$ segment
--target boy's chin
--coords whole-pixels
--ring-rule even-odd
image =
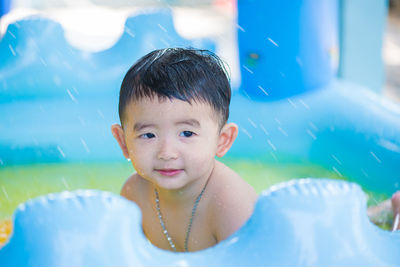
[[[161,177],[157,177],[157,178],[154,182],[157,187],[167,190],[179,190],[185,187],[186,183],[186,182],[181,179],[183,178],[176,177],[172,177],[165,176]]]
[[[159,179],[155,184],[156,186],[165,190],[174,191],[180,191],[180,192],[184,191],[189,188],[192,184],[191,181],[188,181],[181,178],[172,178],[168,177],[168,178]]]

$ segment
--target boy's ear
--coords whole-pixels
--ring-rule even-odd
[[[219,137],[216,155],[217,157],[221,157],[225,155],[232,145],[238,134],[238,127],[236,124],[232,123],[228,123],[224,125],[224,126],[221,130]]]
[[[112,134],[117,141],[122,151],[125,158],[129,159],[129,156],[128,149],[125,142],[124,132],[122,127],[118,124],[113,124],[111,127]]]

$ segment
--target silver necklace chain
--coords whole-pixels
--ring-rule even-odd
[[[196,212],[197,207],[203,194],[205,190],[209,180],[207,180],[207,181],[201,192],[196,199],[193,207],[192,210],[186,234],[184,245],[184,251],[188,253],[188,243],[189,237],[191,230],[194,216]],[[166,228],[160,209],[159,199],[159,195],[157,190],[155,187],[155,198],[157,214],[159,218],[162,229],[164,234],[172,249],[176,252],[176,247]]]

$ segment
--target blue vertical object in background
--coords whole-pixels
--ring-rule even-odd
[[[11,5],[11,0],[0,0],[0,18],[4,15],[8,13],[10,11]]]
[[[249,0],[238,0],[238,33],[239,55],[242,78],[241,90],[255,100],[259,99],[272,100],[292,96],[307,91],[319,88],[329,83],[336,74],[338,44],[337,39],[338,34],[337,27],[337,0],[323,0],[319,1],[303,0],[288,1],[276,0],[265,1]]]
[[[384,64],[382,58],[383,37],[387,19],[388,5],[388,0],[350,0],[352,1],[339,0],[340,20],[340,65],[338,73],[339,77],[364,86],[369,88],[378,93],[381,92],[384,81]]]

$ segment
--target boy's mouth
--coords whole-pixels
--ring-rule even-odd
[[[184,170],[180,169],[157,169],[155,170],[161,174],[161,175],[166,176],[173,176],[178,174],[182,172]]]

